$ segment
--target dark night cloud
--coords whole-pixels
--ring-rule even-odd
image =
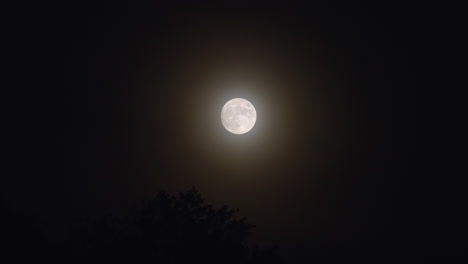
[[[412,14],[409,7],[362,4],[342,5],[301,3],[284,8],[265,4],[215,6],[171,5],[163,1],[148,5],[89,5],[53,4],[33,8],[21,7],[24,19],[13,24],[20,65],[15,89],[11,92],[15,106],[12,115],[16,125],[14,176],[4,180],[1,198],[14,209],[37,212],[53,231],[65,230],[74,217],[116,210],[126,203],[152,197],[158,190],[181,191],[196,185],[209,202],[239,207],[243,215],[256,224],[255,240],[278,244],[290,259],[357,250],[361,254],[410,250],[423,255],[438,247],[443,255],[449,251],[442,240],[456,248],[458,240],[443,229],[450,224],[456,203],[445,196],[447,158],[444,154],[430,155],[432,145],[439,150],[446,146],[431,141],[444,128],[442,115],[429,100],[444,100],[441,88],[449,77],[449,60],[437,35],[448,39],[428,16]],[[253,130],[241,136],[230,134],[222,126],[219,115],[224,102],[237,97],[248,99],[257,109],[257,122]],[[460,226],[454,223],[451,232]]]

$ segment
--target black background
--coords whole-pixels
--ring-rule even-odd
[[[150,198],[159,190],[180,191],[196,186],[208,201],[217,205],[228,204],[241,209],[240,213],[257,225],[253,241],[278,245],[287,260],[299,262],[329,255],[338,259],[353,256],[375,256],[377,260],[392,256],[463,255],[466,248],[466,231],[461,186],[456,180],[463,177],[451,165],[460,155],[456,139],[461,133],[448,117],[450,106],[450,88],[460,86],[455,79],[458,41],[462,32],[457,8],[449,5],[410,3],[337,2],[251,3],[232,1],[214,4],[156,1],[151,3],[24,3],[9,7],[5,32],[10,70],[4,86],[8,136],[5,141],[13,143],[12,160],[2,178],[2,203],[13,210],[37,216],[48,237],[60,241],[73,219],[117,211],[134,201]],[[220,125],[219,112],[223,104],[232,97],[245,97],[256,106],[259,117],[255,128],[243,137],[230,136]]]

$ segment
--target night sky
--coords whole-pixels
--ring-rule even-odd
[[[448,88],[457,85],[452,75],[457,56],[452,48],[461,31],[455,7],[424,4],[357,2],[304,1],[285,4],[226,1],[217,4],[158,1],[142,4],[118,2],[85,4],[44,3],[40,2],[14,6],[7,24],[13,73],[7,77],[5,99],[9,136],[5,139],[13,145],[8,169],[1,179],[1,203],[12,210],[37,217],[47,237],[60,241],[75,218],[93,218],[105,213],[118,211],[134,202],[152,198],[160,189],[175,193],[196,186],[209,203],[240,208],[240,214],[256,225],[252,239],[259,243],[278,246],[282,255],[292,263],[306,263],[325,255],[338,260],[344,255],[373,256],[378,260],[402,256],[463,255],[467,249],[467,233],[460,185],[454,183],[451,176],[464,177],[452,167],[457,134],[450,133]],[[232,135],[223,128],[219,114],[224,103],[235,97],[246,98],[256,107],[258,117],[255,127],[245,135]]]

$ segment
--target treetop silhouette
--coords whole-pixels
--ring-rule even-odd
[[[247,223],[245,218],[235,218],[239,210],[224,206],[217,208],[206,204],[198,190],[193,187],[191,189],[174,196],[164,192],[159,192],[154,199],[147,202],[131,216],[125,218],[107,217],[95,222],[86,231],[80,230],[77,235],[81,239],[72,238],[75,256],[81,258],[101,259],[105,260],[159,263],[264,263],[283,263],[274,248],[249,247],[246,242],[254,226]]]

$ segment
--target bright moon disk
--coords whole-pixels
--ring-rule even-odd
[[[240,98],[235,98],[228,101],[223,107],[221,113],[221,120],[224,127],[230,132],[234,134],[242,134],[246,133],[252,129],[255,124],[257,115],[254,106],[247,100]]]

